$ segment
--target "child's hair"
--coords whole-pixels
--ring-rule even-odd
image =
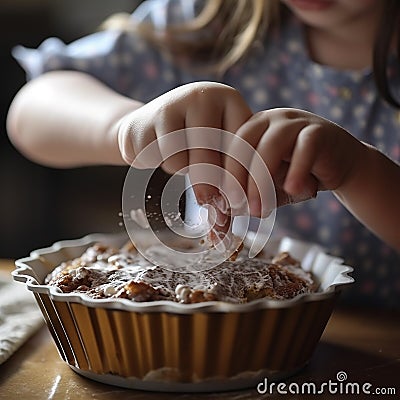
[[[400,100],[393,97],[390,88],[388,72],[388,64],[391,47],[394,40],[397,62],[398,62],[397,67],[400,72],[400,1],[396,0],[385,0],[385,4],[378,29],[377,35],[375,39],[373,59],[373,69],[375,82],[379,92],[384,99],[390,104],[396,107],[400,108]]]
[[[204,6],[194,19],[182,23],[169,25],[161,30],[148,23],[144,22],[133,24],[128,14],[118,13],[111,16],[101,25],[100,29],[119,29],[137,32],[148,41],[169,55],[173,55],[175,60],[190,59],[202,62],[202,70],[208,70],[222,74],[230,67],[240,60],[256,43],[257,39],[261,39],[267,30],[279,15],[279,0],[204,0]]]
[[[279,0],[205,0],[204,8],[193,20],[177,25],[168,26],[161,32],[152,25],[145,22],[133,25],[128,14],[117,14],[112,16],[102,24],[103,29],[118,29],[133,30],[140,33],[144,38],[170,55],[174,55],[178,60],[180,55],[186,59],[204,61],[203,68],[222,74],[245,56],[255,46],[259,45],[266,34],[284,18],[287,10]],[[400,108],[400,100],[395,98],[391,92],[389,79],[388,62],[394,40],[399,71],[400,69],[400,0],[384,0],[385,4],[374,45],[373,60],[373,69],[376,86],[383,99],[393,106]],[[201,33],[201,39],[191,33]]]

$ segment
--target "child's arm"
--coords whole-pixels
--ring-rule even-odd
[[[71,71],[58,71],[47,73],[29,82],[22,88],[13,101],[10,108],[7,121],[7,127],[10,138],[17,148],[29,158],[41,164],[57,167],[69,167],[98,164],[124,164],[118,148],[116,125],[122,117],[142,104],[118,94],[87,74]]]
[[[7,124],[10,137],[13,142],[26,156],[39,163],[56,167],[71,167],[87,165],[129,164],[137,160],[137,156],[147,145],[171,132],[178,131],[189,132],[184,128],[209,127],[235,132],[252,114],[239,92],[229,86],[213,82],[196,82],[178,87],[144,104],[118,94],[87,74],[70,71],[59,71],[45,74],[25,85],[17,95],[10,108]],[[210,137],[196,134],[186,138],[181,136],[176,140],[158,141],[156,150],[145,161],[146,165],[136,162],[135,167],[155,168],[161,164],[164,169],[172,173],[184,167],[199,163],[223,166],[220,153],[210,150]],[[204,175],[208,180],[209,184],[198,183],[194,188],[198,200],[203,203],[219,195],[218,187],[219,177],[213,172],[204,174],[202,170],[196,169],[199,180],[204,182]],[[183,142],[188,145],[183,151],[167,160],[160,158]],[[193,179],[196,172],[191,168],[190,173]]]
[[[362,222],[394,248],[400,251],[400,166],[372,146],[365,144],[363,154],[357,160],[351,173],[343,183],[334,192],[341,202]]]
[[[59,71],[47,73],[26,84],[16,96],[11,105],[8,116],[7,125],[9,136],[18,149],[29,158],[39,163],[56,167],[69,167],[98,164],[130,164],[144,147],[154,140],[176,130],[199,126],[207,126],[234,131],[253,114],[238,92],[229,86],[211,82],[199,82],[181,86],[163,95],[144,105],[137,101],[120,95],[89,75],[72,71]],[[175,164],[171,159],[164,168],[174,171],[182,167],[182,163]],[[187,155],[184,161],[186,165],[190,162]],[[198,153],[200,159],[207,155]],[[211,159],[215,158],[215,154],[210,154]],[[219,163],[216,159],[211,163]]]

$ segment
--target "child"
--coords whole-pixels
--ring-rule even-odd
[[[277,187],[279,205],[317,195],[316,199],[280,208],[277,213],[275,232],[321,243],[331,253],[344,257],[346,262],[355,266],[356,285],[344,294],[354,303],[393,306],[400,305],[399,233],[400,173],[400,135],[400,5],[397,1],[359,0],[286,0],[281,2],[258,0],[236,1],[155,0],[145,2],[127,19],[118,22],[119,28],[114,27],[91,35],[66,46],[57,39],[48,39],[36,51],[18,47],[13,54],[27,71],[30,82],[18,93],[11,106],[8,118],[8,131],[13,142],[26,156],[42,164],[63,167],[97,164],[130,164],[142,149],[156,138],[178,129],[199,126],[219,128],[235,133],[256,148],[268,166]],[[232,162],[215,158],[214,152],[199,151],[174,157],[165,167],[169,172],[205,159],[232,172],[247,193],[253,215],[260,215],[260,205],[251,183],[247,186],[247,173]]]

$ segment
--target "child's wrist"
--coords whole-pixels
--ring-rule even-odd
[[[355,191],[361,190],[369,179],[374,179],[374,173],[377,157],[378,150],[369,144],[362,142],[358,142],[354,150],[352,167],[339,187],[334,190],[334,192],[340,199],[344,200]]]

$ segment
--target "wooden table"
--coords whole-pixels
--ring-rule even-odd
[[[400,312],[376,310],[361,310],[357,309],[345,310],[337,309],[333,314],[318,346],[308,366],[295,376],[286,380],[286,387],[280,390],[289,392],[289,384],[294,392],[298,387],[300,391],[303,383],[314,383],[318,389],[325,382],[323,394],[307,395],[282,395],[275,389],[271,395],[257,393],[256,388],[246,390],[213,394],[182,394],[141,392],[102,384],[84,378],[72,371],[60,358],[45,325],[19,349],[12,357],[0,366],[0,399],[69,399],[73,400],[86,399],[133,399],[137,400],[174,399],[230,399],[234,400],[263,399],[304,398],[335,399],[339,398],[348,399],[353,398],[364,399],[369,397],[380,398],[381,396],[338,394],[332,394],[328,387],[329,380],[337,382],[337,374],[342,371],[348,375],[344,383],[356,383],[361,391],[363,384],[371,384],[365,387],[372,393],[378,390],[389,392],[397,391],[395,395],[386,394],[382,399],[400,398]],[[0,270],[13,270],[13,262],[2,260],[0,264]],[[348,392],[352,392],[349,385]]]

